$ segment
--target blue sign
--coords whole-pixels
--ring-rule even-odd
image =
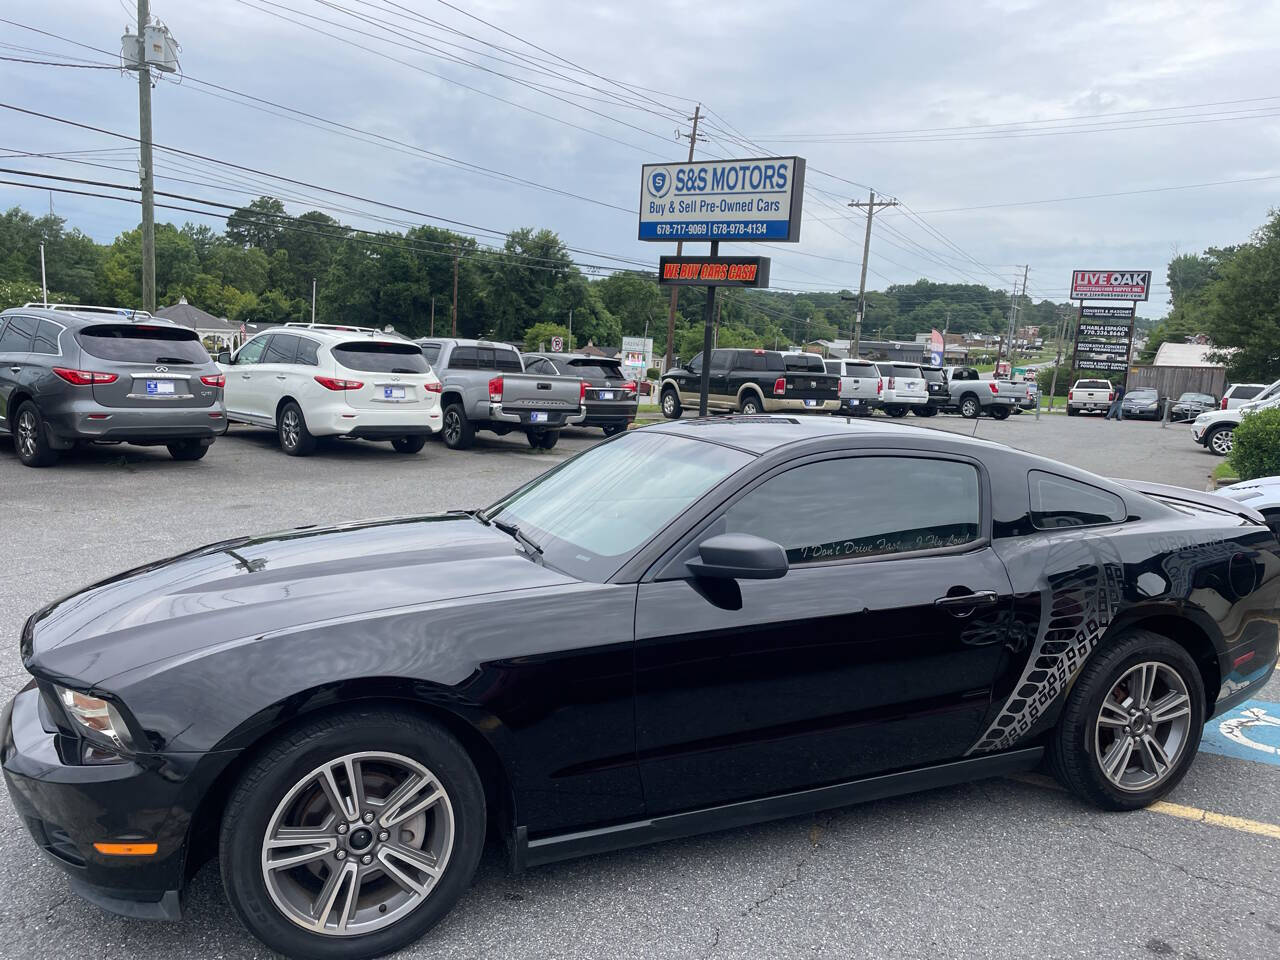
[[[799,242],[805,168],[804,158],[783,157],[673,164],[643,165],[638,238],[647,241],[762,241]]]
[[[1207,723],[1204,730],[1200,749],[1205,752],[1280,766],[1280,704],[1258,700],[1250,700]]]

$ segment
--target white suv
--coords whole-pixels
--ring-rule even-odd
[[[416,343],[372,329],[326,325],[288,324],[263,332],[246,342],[235,355],[219,354],[218,363],[225,375],[225,402],[228,420],[276,429],[283,452],[296,457],[313,452],[317,437],[327,436],[388,441],[401,453],[412,454],[421,450],[430,435],[441,430],[441,385]]]

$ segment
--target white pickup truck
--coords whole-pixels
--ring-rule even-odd
[[[1067,416],[1075,416],[1082,412],[1106,412],[1115,398],[1115,388],[1109,380],[1082,379],[1077,381],[1068,392],[1067,409]]]
[[[869,415],[882,403],[883,379],[875,362],[862,359],[836,359],[824,361],[826,372],[840,376],[839,392],[840,414]]]

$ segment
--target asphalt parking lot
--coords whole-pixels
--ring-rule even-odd
[[[537,869],[507,877],[499,850],[488,851],[473,888],[447,920],[402,956],[459,958],[972,957],[1095,957],[1276,958],[1280,953],[1280,751],[1224,749],[1214,740],[1166,804],[1151,810],[1109,815],[1084,807],[1040,778],[994,780]],[[307,460],[282,456],[270,432],[236,426],[201,462],[176,464],[163,452],[113,446],[75,453],[50,470],[20,466],[7,440],[0,442],[0,508],[5,576],[0,581],[0,694],[8,698],[25,683],[16,641],[23,618],[42,604],[114,571],[228,536],[308,524],[481,505],[601,438],[599,431],[568,430],[555,451],[530,451],[523,437],[481,434],[473,451],[453,452],[436,443],[414,457],[395,454],[387,444],[329,443]],[[106,915],[71,895],[61,871],[43,860],[5,798],[0,809],[0,957],[241,958],[267,955],[234,920],[214,865],[206,865],[193,884],[182,924],[147,924]],[[1023,415],[1001,422],[941,417],[904,423],[996,439],[1106,474],[1203,488],[1216,459],[1191,442],[1189,426]],[[1259,698],[1272,716],[1280,716],[1280,680],[1273,680]]]

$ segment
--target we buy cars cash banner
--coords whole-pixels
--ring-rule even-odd
[[[1111,300],[1148,301],[1151,278],[1151,271],[1104,271],[1078,270],[1073,272],[1071,291],[1071,300]]]

